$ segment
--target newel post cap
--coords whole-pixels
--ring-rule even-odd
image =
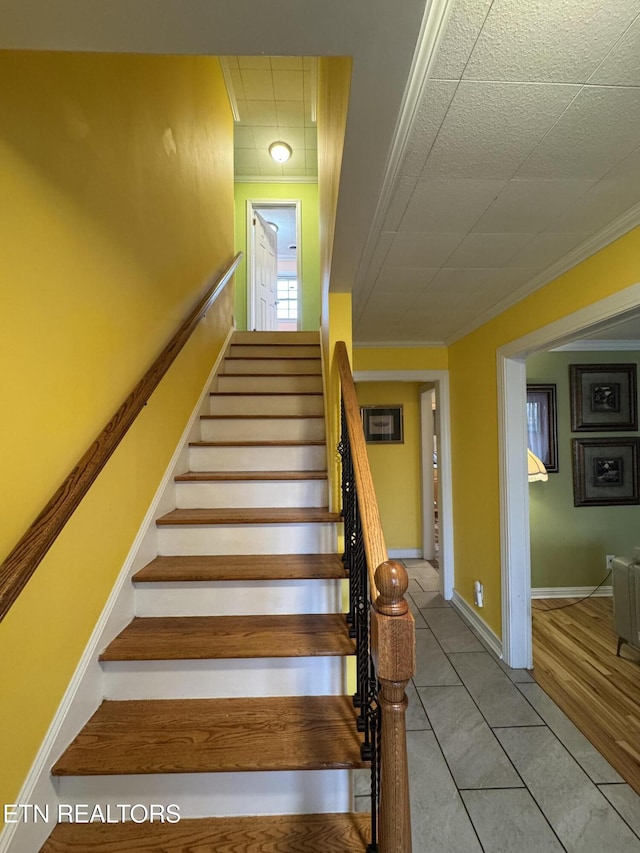
[[[392,616],[401,616],[408,612],[408,603],[404,597],[408,589],[409,581],[406,570],[403,565],[394,560],[387,560],[378,566],[375,573],[375,581],[379,594],[375,604],[376,610],[382,614]]]

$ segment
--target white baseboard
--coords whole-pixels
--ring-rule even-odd
[[[574,587],[544,587],[531,589],[531,599],[556,598],[581,598],[589,596],[594,597],[612,597],[613,594],[611,585],[596,587],[592,586]]]
[[[135,614],[134,588],[130,578],[157,555],[155,522],[157,518],[175,507],[175,491],[174,476],[187,470],[188,441],[196,438],[199,415],[208,413],[209,389],[227,351],[234,330],[232,327],[207,379],[202,392],[167,468],[88,643],[17,798],[16,803],[48,805],[51,813],[56,813],[59,799],[50,774],[50,769],[73,738],[101,703],[103,698],[103,672],[98,660],[99,653],[131,620]],[[6,824],[0,836],[0,853],[37,853],[55,825],[39,822]]]
[[[472,628],[482,641],[499,659],[503,659],[502,641],[467,602],[454,589],[451,601],[451,605],[459,614]]]
[[[388,556],[392,559],[401,559],[405,558],[414,559],[422,559],[423,554],[422,549],[388,549]]]

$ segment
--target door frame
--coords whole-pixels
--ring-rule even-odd
[[[256,295],[254,266],[255,252],[255,234],[253,226],[254,207],[258,208],[266,206],[289,207],[295,207],[296,213],[296,254],[298,309],[297,329],[301,329],[302,315],[302,277],[301,216],[301,199],[253,198],[246,201],[246,212],[247,280],[247,329],[254,330],[256,313]]]
[[[637,315],[640,307],[640,282],[504,345],[497,350],[498,413],[502,600],[502,653],[505,661],[511,668],[531,668],[533,664],[531,601],[531,573],[528,490],[526,449],[527,445],[526,420],[526,358],[534,353],[555,348],[580,338],[587,328],[592,332],[609,327],[613,319],[620,321],[624,315]]]
[[[377,370],[375,371],[354,371],[354,382],[398,382],[433,383],[435,387],[437,419],[437,429],[439,440],[438,479],[439,501],[440,573],[440,592],[447,601],[453,597],[454,585],[453,505],[452,498],[450,401],[449,370]],[[422,435],[422,456],[425,456],[425,439]],[[427,452],[432,453],[432,444]]]
[[[421,479],[422,491],[422,555],[424,560],[431,560],[435,555],[435,502],[433,454],[434,438],[437,434],[437,429],[434,429],[434,401],[436,397],[435,385],[429,384],[419,388],[420,402],[421,467],[422,471]],[[436,401],[436,418],[437,416],[437,399]]]

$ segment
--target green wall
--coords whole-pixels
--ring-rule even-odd
[[[301,300],[302,330],[314,331],[319,329],[321,308],[320,289],[318,194],[318,184],[294,183],[235,183],[235,241],[236,251],[244,251],[245,258],[236,271],[235,280],[236,306],[235,316],[237,328],[243,330],[247,328],[247,219],[246,204],[247,200],[265,200],[270,199],[301,200],[301,255],[302,267]]]
[[[640,352],[617,351],[613,352],[596,351],[584,352],[571,351],[539,354],[527,359],[527,382],[555,383],[557,387],[558,443],[559,472],[550,474],[548,482],[534,483],[529,486],[531,546],[532,587],[568,587],[598,585],[605,576],[605,554],[629,555],[633,546],[640,544],[640,505],[601,507],[573,507],[572,457],[571,442],[572,437],[593,437],[638,436],[638,432],[591,432],[571,433],[570,412],[569,365],[595,363],[640,363]]]

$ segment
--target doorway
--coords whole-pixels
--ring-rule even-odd
[[[408,382],[424,384],[426,393],[433,389],[436,404],[435,429],[438,439],[438,520],[440,592],[447,601],[453,597],[454,589],[453,510],[451,492],[451,448],[449,374],[447,370],[389,370],[361,371],[355,370],[354,375],[354,382]],[[423,417],[421,427],[421,453],[423,465],[423,505],[434,498],[424,494],[425,484],[433,490],[433,469],[424,477],[425,459],[433,459],[433,432],[434,416],[429,399],[429,414],[427,420]]]
[[[535,353],[567,344],[583,335],[587,329],[592,333],[622,321],[627,316],[637,316],[640,303],[640,284],[636,284],[505,345],[498,350],[499,450],[499,464],[501,515],[502,636],[502,651],[505,662],[512,668],[531,668],[533,662],[531,600],[531,576],[528,481],[527,477],[526,370],[525,358]]]
[[[247,271],[247,329],[259,331],[296,331],[300,328],[302,287],[301,274],[301,255],[300,200],[268,200],[247,200]],[[268,256],[273,252],[273,260]]]

